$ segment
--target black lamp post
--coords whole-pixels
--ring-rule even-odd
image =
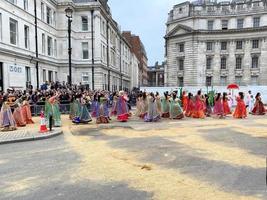
[[[72,51],[71,44],[71,30],[72,16],[73,10],[69,7],[65,9],[66,16],[68,19],[68,43],[69,47],[68,48],[69,64],[69,77],[68,81],[69,85],[72,85],[72,73],[71,58]]]

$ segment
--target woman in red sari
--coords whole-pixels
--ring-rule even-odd
[[[195,103],[194,107],[193,118],[198,118],[203,119],[205,118],[204,107],[204,101],[206,101],[202,98],[201,91],[199,90],[195,98]]]
[[[229,102],[228,104],[229,100],[227,96],[227,93],[223,93],[223,108],[224,116],[226,116],[230,114],[231,114],[231,109],[230,111]]]
[[[258,92],[255,98],[256,100],[253,110],[252,111],[253,116],[254,115],[264,115],[266,114],[266,110],[263,103],[261,99],[261,94],[259,93]]]
[[[186,91],[183,91],[182,96],[182,98],[183,110],[186,111],[188,102],[188,96],[186,95]]]
[[[192,117],[194,110],[194,106],[193,97],[192,93],[189,93],[187,99],[188,99],[187,104],[186,110],[185,112],[185,116],[188,117]]]
[[[247,117],[247,113],[246,106],[244,100],[244,94],[243,92],[239,92],[239,96],[236,98],[237,104],[235,111],[233,115],[233,117],[239,119],[243,119]]]

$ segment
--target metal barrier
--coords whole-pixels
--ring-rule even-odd
[[[31,110],[32,116],[40,116],[42,110],[43,112],[45,109],[45,105],[31,105]],[[63,114],[69,114],[70,112],[70,104],[59,104],[60,113]],[[87,107],[90,112],[91,112],[91,109],[90,104],[87,104]]]

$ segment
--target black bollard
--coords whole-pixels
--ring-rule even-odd
[[[53,119],[51,115],[49,118],[49,130],[52,131],[52,127]]]

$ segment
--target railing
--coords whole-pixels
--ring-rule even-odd
[[[30,106],[31,110],[32,116],[40,116],[42,110],[43,112],[45,109],[45,105],[43,104],[35,104]],[[63,114],[69,114],[70,112],[70,103],[68,102],[69,103],[65,103],[59,104],[60,113]],[[89,110],[90,112],[91,110],[90,104],[87,104],[87,106]]]

